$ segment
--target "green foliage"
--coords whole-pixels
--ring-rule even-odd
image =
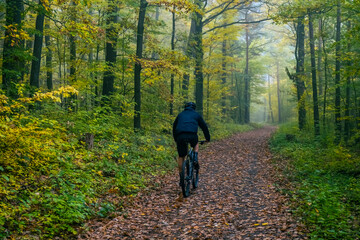
[[[151,177],[162,175],[175,167],[173,141],[170,135],[162,135],[155,132],[146,132],[136,134],[123,123],[127,117],[122,117],[110,111],[106,107],[89,112],[81,111],[72,114],[38,97],[10,101],[5,96],[1,94],[0,148],[0,238],[36,235],[44,238],[67,237],[78,232],[78,228],[85,220],[95,216],[105,217],[116,208],[121,206],[121,196],[136,193]],[[90,133],[95,135],[94,149],[88,150],[84,138],[84,133]],[[32,115],[27,110],[27,104],[36,101],[43,101],[40,110],[34,110]],[[56,100],[51,93],[47,93],[48,98]]]
[[[10,100],[5,95],[0,95],[0,211],[0,238],[15,237],[31,238],[35,236],[46,239],[57,237],[67,238],[77,234],[82,225],[86,220],[96,217],[107,217],[116,209],[121,209],[122,196],[135,194],[142,188],[148,185],[150,179],[164,175],[176,167],[176,155],[174,142],[171,133],[171,124],[174,118],[160,111],[167,105],[153,104],[152,111],[157,113],[155,117],[145,116],[148,122],[157,122],[157,125],[143,124],[149,129],[135,134],[129,126],[132,116],[126,103],[122,102],[122,107],[111,106],[95,107],[90,111],[80,110],[76,112],[62,108],[56,102],[60,101],[59,94],[66,98],[77,91],[72,88],[63,88],[52,92],[44,93],[38,92],[31,98],[25,98],[20,85],[18,100]],[[240,131],[250,130],[258,126],[227,124],[214,121],[209,125],[213,139],[219,139]],[[85,136],[91,133],[94,137],[93,148],[89,148]]]
[[[309,134],[299,132],[293,125],[285,125],[274,135],[271,141],[271,149],[282,159],[288,159],[287,169],[283,169],[287,178],[292,182],[295,187],[291,191],[291,196],[297,213],[303,220],[309,228],[311,239],[356,239],[358,236],[359,228],[358,224],[359,208],[357,202],[360,198],[360,187],[358,178],[360,171],[360,157],[344,147],[334,145],[323,139],[315,139],[309,136]]]

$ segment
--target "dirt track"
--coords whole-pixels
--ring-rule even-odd
[[[176,172],[164,179],[160,188],[139,195],[131,205],[127,206],[125,213],[104,224],[100,222],[94,223],[89,232],[80,236],[79,239],[227,239],[306,239],[300,231],[289,210],[284,203],[285,199],[278,193],[273,185],[273,173],[270,161],[271,156],[268,150],[267,142],[271,134],[275,129],[271,126],[245,133],[238,134],[226,140],[210,143],[204,150],[200,151],[200,177],[199,188],[188,198],[182,199],[178,182],[178,176]]]

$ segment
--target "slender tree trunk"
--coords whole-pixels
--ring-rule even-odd
[[[227,76],[226,69],[226,65],[227,47],[227,41],[224,39],[222,43],[222,79],[221,77],[222,81],[223,88],[227,87],[226,86]],[[225,114],[226,112],[226,100],[225,91],[223,91],[222,102],[222,113]]]
[[[146,0],[140,0],[140,7],[138,23],[137,30],[137,42],[136,53],[137,61],[135,62],[134,77],[134,91],[135,107],[134,126],[134,130],[136,131],[141,129],[141,114],[140,116],[141,110],[141,65],[140,61],[142,58],[143,45],[144,23],[145,18],[146,10],[148,4]]]
[[[188,38],[187,45],[184,51],[186,56],[190,59],[195,58],[194,51],[195,53],[195,45],[196,45],[194,37],[195,33],[196,18],[195,13],[192,13],[191,24]],[[182,94],[186,102],[188,100],[189,96],[188,92],[190,80],[190,76],[188,72],[190,72],[190,63],[185,63],[185,67],[186,71],[183,76],[182,87]]]
[[[264,96],[264,117],[263,115],[264,122],[268,122],[269,121],[268,117],[267,108],[268,102],[267,104],[267,100]]]
[[[274,124],[274,119],[272,107],[271,92],[270,76],[269,74],[268,76],[268,90],[269,106],[269,110],[272,124],[273,122]]]
[[[313,96],[313,110],[314,126],[315,134],[316,136],[320,135],[319,114],[318,104],[317,87],[317,81],[316,77],[317,77],[316,71],[315,50],[314,38],[313,27],[313,20],[312,15],[313,14],[309,13],[309,39],[310,43],[311,63],[312,80]]]
[[[44,26],[45,10],[42,0],[39,0],[39,11],[36,20],[36,29],[37,31],[35,35],[35,38],[33,50],[33,56],[31,68],[30,79],[30,85],[36,88],[40,88],[40,83],[39,79],[40,71],[41,57],[43,41],[43,30]]]
[[[77,56],[76,49],[76,41],[75,43],[76,37],[74,33],[70,33],[69,37],[70,51],[70,79],[73,81],[77,80],[76,79],[76,54]],[[76,2],[73,0],[72,0],[71,4],[70,17],[71,21],[74,22],[76,21]],[[73,25],[72,27],[74,27]]]
[[[305,94],[304,71],[305,49],[305,34],[304,17],[299,17],[298,19],[297,30],[297,60],[296,75],[296,79],[295,79],[297,87],[298,107],[298,109],[299,129],[302,130],[305,128],[306,119],[305,98],[304,92]]]
[[[211,75],[209,72],[207,75],[207,83],[206,100],[206,118],[209,119],[210,115],[210,79]],[[213,46],[209,46],[209,54],[208,61],[208,65],[209,67],[211,63],[212,47]]]
[[[203,15],[199,12],[198,11],[194,14],[196,15],[195,28],[194,38],[195,46],[195,76],[196,82],[195,93],[195,97],[197,106],[197,110],[198,112],[202,117],[203,113],[203,54],[204,56],[203,49],[202,39],[203,31]],[[196,3],[198,10],[202,9],[202,4],[200,0],[197,0]]]
[[[236,85],[237,107],[238,105],[237,112],[237,117],[239,125],[244,123],[242,111],[242,95],[243,89],[241,87],[241,83],[239,78],[236,76],[238,76],[236,73],[235,78]]]
[[[282,108],[281,103],[280,86],[280,73],[279,66],[279,62],[278,60],[276,64],[277,70],[276,74],[277,82],[277,91],[278,107],[278,122],[281,123],[282,121]]]
[[[244,90],[244,120],[245,124],[249,123],[250,121],[250,85],[249,66],[249,48],[250,44],[249,35],[249,30],[247,26],[246,27],[245,37],[246,45],[246,53],[244,77],[244,81],[245,85]]]
[[[323,79],[322,62],[322,20],[320,17],[318,24],[319,31],[318,42],[318,56],[317,67],[318,73],[319,91],[319,97],[323,95]]]
[[[53,53],[51,47],[51,40],[49,35],[47,34],[45,37],[46,53],[46,66],[47,76],[46,80],[47,84],[47,88],[50,90],[53,90],[53,79],[52,73],[53,75],[52,66],[52,59]],[[45,25],[45,29],[49,30],[50,28],[48,23],[46,24]]]
[[[102,92],[103,96],[109,96],[113,94],[114,90],[114,86],[115,74],[114,74],[116,63],[117,49],[116,51],[117,43],[118,38],[115,24],[117,23],[117,8],[115,4],[114,0],[108,0],[107,18],[106,23],[107,23],[106,34],[106,45],[105,56],[106,70],[104,74],[103,81],[103,87]]]
[[[193,12],[192,16],[190,29],[188,38],[187,45],[184,51],[184,54],[190,59],[194,58],[194,54],[195,44],[194,40],[195,28],[195,15]],[[190,63],[185,63],[185,68],[186,70],[184,74],[183,73],[182,88],[182,97],[183,95],[185,101],[187,101],[189,97],[188,91],[189,87],[190,80],[190,76],[188,72],[190,72]]]
[[[327,98],[328,80],[328,59],[325,44],[325,39],[323,39],[322,44],[323,44],[324,62],[324,86],[323,103],[323,128],[326,129],[326,114]]]
[[[336,55],[335,72],[336,70],[335,79],[335,131],[335,143],[340,143],[341,139],[341,134],[342,128],[341,124],[340,101],[341,101],[340,96],[340,80],[341,74],[340,76],[341,65],[340,61],[341,53],[340,54],[341,48],[341,42],[340,44],[341,36],[341,2],[342,1],[338,0],[337,9],[336,33]]]
[[[14,26],[8,28],[5,32],[5,36],[3,48],[3,55],[2,76],[3,88],[8,96],[13,97],[17,97],[17,91],[15,85],[17,83],[21,80],[22,77],[23,67],[25,63],[25,59],[19,54],[24,51],[23,41],[15,36],[14,37],[11,33],[14,27],[18,30],[21,30],[22,26],[22,19],[21,14],[23,10],[23,0],[6,0],[6,26]]]
[[[345,117],[344,127],[345,135],[345,141],[348,142],[351,136],[350,131],[350,97],[351,91],[350,93],[351,77],[349,73],[346,75],[348,75],[346,81],[346,90],[345,109]],[[351,30],[351,23],[349,20],[347,23],[348,32],[352,31]],[[348,69],[350,69],[351,65],[351,61],[349,60],[348,59],[347,64]],[[348,43],[347,49],[350,54],[351,48],[350,43]]]
[[[175,9],[175,5],[172,14],[172,26],[171,43],[171,49],[173,53],[175,49],[175,38],[176,26]],[[174,80],[175,76],[174,73],[171,73],[171,86],[170,93],[171,97],[170,104],[170,115],[173,115],[174,109],[173,111],[174,105],[173,107],[174,99]]]
[[[186,72],[183,76],[182,87],[182,93],[185,101],[189,100],[188,99],[188,88],[190,80],[190,75],[187,73]]]

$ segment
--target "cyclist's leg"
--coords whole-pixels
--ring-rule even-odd
[[[178,159],[177,159],[179,175],[180,179],[180,183],[181,182],[181,178],[182,168],[183,163],[187,154],[187,143],[184,134],[178,136],[177,140],[176,144],[177,142]]]
[[[197,134],[195,135],[194,136],[191,142],[190,143],[193,148],[194,152],[194,164],[197,169],[199,167],[198,160],[198,155],[199,147],[198,138]]]
[[[199,143],[197,143],[194,148],[194,152],[196,152],[197,153],[199,149]]]
[[[181,173],[182,169],[182,165],[184,161],[185,157],[181,157],[179,156],[177,161],[178,165],[179,175]]]

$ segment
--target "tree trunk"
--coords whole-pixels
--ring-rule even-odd
[[[346,75],[348,75],[346,81],[346,89],[345,108],[345,117],[344,115],[345,121],[344,123],[345,139],[346,144],[349,140],[351,136],[350,131],[350,97],[351,91],[350,93],[351,77],[349,73]],[[351,23],[349,20],[347,23],[348,32],[352,31],[351,30]],[[348,69],[350,69],[351,65],[351,61],[349,60],[348,59],[347,64]],[[348,43],[347,49],[350,54],[351,48],[350,43]]]
[[[315,52],[314,36],[313,29],[313,20],[312,15],[313,14],[309,13],[309,38],[310,44],[311,64],[312,79],[313,99],[313,112],[314,124],[315,136],[316,136],[320,135],[319,114],[318,104],[317,87],[317,81],[316,77],[317,77],[316,71]]]
[[[106,35],[106,43],[105,58],[106,70],[104,74],[103,81],[103,87],[102,92],[103,96],[109,96],[113,94],[114,90],[114,83],[115,77],[114,73],[116,64],[116,57],[117,53],[116,49],[117,45],[117,40],[118,36],[116,30],[116,26],[114,26],[117,22],[117,8],[115,5],[114,0],[108,0],[107,17],[106,24],[107,22]]]
[[[136,53],[137,61],[135,62],[134,77],[134,91],[135,107],[134,126],[134,130],[136,131],[141,129],[141,117],[140,113],[141,109],[141,65],[140,61],[142,57],[143,45],[144,22],[145,18],[146,10],[148,4],[146,0],[140,0],[140,7],[138,23],[137,30],[137,42]]]
[[[239,124],[243,124],[244,123],[243,119],[242,108],[243,110],[242,105],[243,101],[242,100],[242,95],[243,89],[241,87],[240,77],[239,79],[238,76],[240,74],[235,74],[235,81],[236,89],[237,107],[237,121]]]
[[[8,96],[13,97],[17,97],[17,91],[15,85],[17,83],[21,80],[22,77],[23,67],[25,63],[25,59],[21,55],[24,50],[23,42],[20,38],[15,37],[11,34],[13,27],[20,31],[22,27],[22,19],[21,14],[24,8],[22,0],[6,0],[6,26],[14,26],[9,28],[5,32],[5,36],[3,48],[3,55],[2,76],[3,88]]]
[[[43,41],[43,30],[44,26],[45,10],[42,0],[39,0],[39,11],[36,20],[36,31],[34,44],[33,51],[33,56],[31,68],[30,79],[30,85],[36,88],[40,88],[40,83],[39,79],[40,71],[41,57]]]
[[[209,72],[207,75],[207,83],[206,100],[206,119],[209,119],[210,117],[210,79],[211,75]],[[212,46],[209,46],[209,51],[208,55],[209,53],[208,60],[208,66],[210,66],[211,62],[212,48]]]
[[[192,16],[190,29],[188,38],[187,45],[184,51],[186,56],[190,59],[194,58],[196,56],[194,55],[195,49],[195,39],[194,41],[195,28],[196,20],[195,13],[193,13]],[[190,63],[185,63],[185,68],[186,70],[183,76],[182,87],[182,94],[186,102],[188,99],[188,93],[190,76],[188,72],[190,72]]]
[[[227,75],[226,70],[226,66],[227,46],[227,41],[224,39],[222,43],[222,79],[222,84],[224,89],[226,87]],[[226,97],[225,92],[223,89],[222,104],[222,112],[225,116],[226,110]]]
[[[175,36],[176,26],[175,9],[175,5],[172,14],[172,26],[171,43],[171,49],[173,53],[175,49]],[[171,73],[170,94],[171,99],[170,102],[170,115],[173,115],[173,111],[174,105],[173,107],[174,99],[174,80],[175,76],[174,73]]]
[[[203,15],[198,11],[195,14],[195,20],[196,18],[195,25],[194,41],[195,45],[195,77],[196,83],[195,92],[195,96],[197,108],[197,112],[202,116],[203,116],[203,54],[204,56],[203,49],[202,39],[203,31]],[[197,9],[199,10],[202,9],[202,4],[200,0],[196,0]]]
[[[277,61],[277,71],[276,75],[277,81],[277,92],[278,108],[278,122],[281,123],[282,121],[282,112],[280,91],[280,74],[279,65],[279,61]]]
[[[246,58],[245,60],[246,62],[244,74],[244,84],[245,82],[244,91],[244,123],[246,124],[250,122],[250,86],[249,67],[249,48],[250,44],[249,37],[249,30],[247,26],[246,28],[245,36],[246,44]]]
[[[298,19],[297,30],[297,59],[296,74],[296,78],[295,80],[297,88],[298,108],[298,115],[299,129],[302,130],[304,129],[306,121],[305,97],[304,92],[305,94],[304,71],[305,49],[305,34],[304,17],[299,17]]]
[[[272,107],[271,92],[270,76],[269,74],[268,76],[268,90],[269,106],[269,110],[272,124],[273,122],[274,124],[274,119]]]
[[[318,53],[317,70],[318,74],[319,90],[319,97],[323,95],[323,79],[322,62],[322,20],[320,17],[318,24],[319,31],[318,42]]]
[[[323,39],[322,44],[323,44],[324,62],[324,86],[323,103],[323,128],[326,129],[326,114],[327,98],[328,80],[328,59],[325,44],[325,39]]]
[[[74,33],[70,33],[69,37],[70,51],[70,79],[73,81],[77,80],[76,79],[76,41],[75,43],[76,37]],[[77,21],[76,20],[76,4],[74,0],[72,0],[71,5],[70,16],[70,20],[73,22]],[[73,25],[72,27],[74,27]]]
[[[190,79],[190,75],[187,73],[186,72],[183,76],[182,87],[182,94],[184,98],[185,101],[189,100],[188,99],[188,88]]]
[[[338,0],[337,7],[337,11],[336,32],[336,55],[335,72],[336,70],[335,79],[335,88],[336,86],[335,95],[335,143],[340,143],[341,139],[341,134],[342,128],[341,123],[340,102],[341,101],[340,97],[340,80],[341,74],[340,76],[341,65],[340,61],[341,53],[340,54],[341,48],[341,42],[340,44],[341,36],[341,2],[342,1]]]
[[[47,35],[45,37],[46,53],[46,62],[47,80],[47,86],[48,90],[53,90],[53,85],[52,72],[53,74],[52,67],[52,57],[53,53],[52,53],[50,37],[51,36]],[[50,29],[49,24],[45,24],[45,29]]]

